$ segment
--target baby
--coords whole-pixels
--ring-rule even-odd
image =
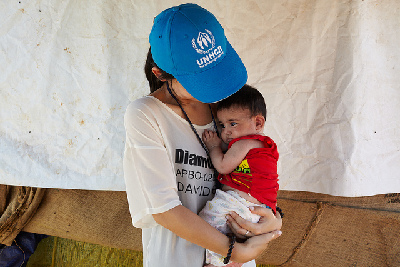
[[[258,222],[260,216],[252,213],[249,208],[253,206],[270,207],[276,214],[276,199],[279,186],[278,184],[277,163],[279,156],[275,142],[263,134],[266,115],[266,106],[262,95],[257,89],[245,84],[239,91],[218,103],[217,108],[217,115],[221,128],[221,139],[214,131],[204,131],[203,140],[207,147],[213,164],[219,174],[218,179],[223,186],[221,190],[217,190],[214,198],[208,202],[199,215],[214,227],[224,234],[232,233],[226,222],[226,215],[233,211],[245,219],[252,222]],[[224,266],[224,257],[207,249],[206,254],[206,263],[217,266]],[[222,149],[223,144],[228,144],[228,150],[224,153]]]

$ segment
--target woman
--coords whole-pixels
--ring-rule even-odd
[[[162,11],[156,18],[150,35],[150,49],[145,68],[151,89],[151,95],[132,102],[128,107],[125,115],[126,141],[124,160],[124,173],[133,225],[143,229],[142,233],[144,258],[144,266],[203,266],[205,248],[227,256],[231,261],[244,263],[253,260],[266,248],[268,242],[280,235],[281,220],[280,216],[275,217],[270,210],[261,208],[253,210],[263,218],[256,224],[246,222],[235,214],[228,218],[232,228],[239,238],[249,238],[243,243],[235,243],[235,239],[226,236],[216,230],[197,215],[207,201],[213,197],[217,184],[215,173],[205,147],[200,137],[205,129],[216,130],[216,124],[210,103],[218,101],[232,94],[244,85],[247,79],[247,72],[239,57],[227,41],[222,27],[211,13],[197,5],[185,4]],[[242,266],[256,266],[254,261]]]

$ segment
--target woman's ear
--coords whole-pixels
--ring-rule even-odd
[[[158,79],[163,82],[167,81],[165,80],[167,79],[162,78],[162,72],[156,67],[152,67],[152,72],[157,78]]]
[[[265,120],[264,115],[263,117],[260,113],[259,115],[256,115],[255,118],[256,125],[256,129],[258,132],[262,132],[264,130]]]

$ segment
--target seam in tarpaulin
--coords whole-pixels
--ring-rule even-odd
[[[300,250],[305,246],[311,235],[315,230],[317,226],[320,221],[322,214],[326,207],[331,205],[329,203],[317,202],[316,201],[317,209],[317,210],[309,226],[306,230],[304,235],[303,235],[302,239],[296,247],[294,248],[292,253],[285,262],[281,265],[279,266],[283,266],[291,263]]]

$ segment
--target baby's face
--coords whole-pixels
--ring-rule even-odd
[[[232,107],[228,109],[223,109],[218,111],[217,116],[220,123],[221,128],[221,138],[225,143],[229,144],[230,141],[236,138],[248,135],[259,134],[259,132],[256,126],[256,116],[251,117],[250,110],[236,107]]]

